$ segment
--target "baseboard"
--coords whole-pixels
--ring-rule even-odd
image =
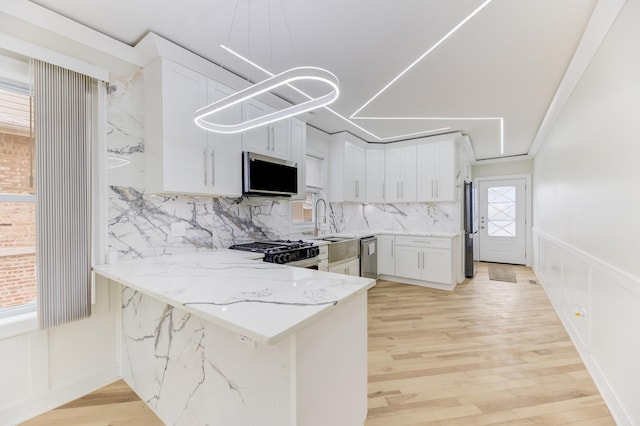
[[[81,397],[113,382],[120,379],[121,376],[118,365],[114,365],[113,368],[107,369],[100,373],[86,378],[81,381],[57,390],[52,390],[44,395],[18,403],[3,410],[0,414],[0,425],[15,425],[35,417]]]
[[[544,240],[553,244],[562,251],[562,256],[566,255],[584,261],[590,269],[596,268],[600,271],[606,271],[607,275],[613,278],[611,282],[628,289],[633,289],[637,294],[637,287],[628,284],[627,280],[636,281],[634,277],[580,250],[534,229],[534,236],[540,239],[534,253],[536,257],[533,268],[552,305],[596,385],[615,420],[617,425],[635,425],[638,419],[633,419],[623,405],[615,390],[607,379],[607,374],[591,355],[589,348],[585,345],[562,308],[562,300],[554,299],[554,294],[549,288],[549,283],[540,268],[539,260],[540,252],[540,241]]]
[[[445,284],[433,282],[418,280],[408,278],[379,274],[378,279],[386,280],[391,281],[407,284],[425,287],[442,290],[451,291],[455,290],[456,283],[452,284]]]

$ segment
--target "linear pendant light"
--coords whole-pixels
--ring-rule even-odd
[[[335,101],[339,95],[339,85],[337,77],[332,73],[324,69],[315,67],[298,67],[290,69],[208,105],[196,111],[194,115],[195,124],[208,131],[228,134],[239,133],[245,131],[328,105]],[[326,84],[331,88],[330,92],[322,96],[249,120],[234,124],[222,124],[211,121],[214,116],[224,110],[274,89],[292,82],[303,80],[319,81]]]

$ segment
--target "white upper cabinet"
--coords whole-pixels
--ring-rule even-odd
[[[330,147],[330,165],[331,169],[330,178],[330,201],[335,202],[365,202],[366,190],[366,152],[365,148],[350,141],[351,140],[356,141],[357,139],[345,133],[341,133],[333,136]]]
[[[385,153],[385,201],[390,203],[397,202],[412,202],[416,201],[416,146],[407,146],[407,147],[388,149]]]
[[[297,119],[294,118],[287,120],[290,127],[289,131],[291,150],[291,160],[297,164],[298,190],[297,194],[292,197],[292,199],[304,199],[306,194],[306,123]]]
[[[290,138],[288,137],[287,120],[281,120],[270,124],[246,131],[242,133],[242,146],[243,150],[261,154],[290,161],[291,157]],[[242,108],[243,121],[258,118],[275,111],[275,109],[254,99],[244,102]]]
[[[231,93],[229,89],[217,84],[213,84],[204,76],[165,58],[158,58],[144,69],[145,99],[145,152],[146,162],[145,179],[147,190],[151,193],[174,193],[228,196],[241,196],[241,161],[240,138],[231,136],[221,137],[201,129],[193,121],[194,112],[212,100]],[[225,114],[236,115],[230,119],[240,120],[240,109],[230,110]]]
[[[417,168],[418,172],[417,189],[417,200],[429,202],[438,201],[455,201],[456,197],[455,188],[455,144],[453,140],[449,140],[418,145],[417,152]]]
[[[370,203],[383,203],[385,200],[385,190],[384,186],[385,178],[385,151],[381,149],[366,149],[366,181],[365,185],[366,189],[365,196],[365,202]]]
[[[210,193],[231,196],[240,196],[242,192],[241,136],[237,134],[224,134],[207,132],[207,161],[206,178]],[[207,79],[207,104],[217,101],[234,93],[232,89],[212,80]],[[221,123],[238,123],[241,117],[241,106],[236,105],[217,114]]]
[[[344,188],[344,201],[364,202],[366,193],[366,150],[350,142],[346,142],[345,146]]]

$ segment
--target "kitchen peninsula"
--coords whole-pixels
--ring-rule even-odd
[[[164,256],[97,266],[94,272],[122,285],[123,378],[166,424],[283,425],[363,425],[367,409],[367,289],[375,285],[375,280],[261,262],[254,253],[226,250]]]

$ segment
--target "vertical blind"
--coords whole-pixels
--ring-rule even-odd
[[[40,328],[48,328],[89,316],[91,308],[91,266],[92,254],[91,229],[91,159],[92,87],[97,83],[94,79],[66,69],[40,61],[34,60],[34,118],[36,154],[36,278],[38,294],[38,315]]]

